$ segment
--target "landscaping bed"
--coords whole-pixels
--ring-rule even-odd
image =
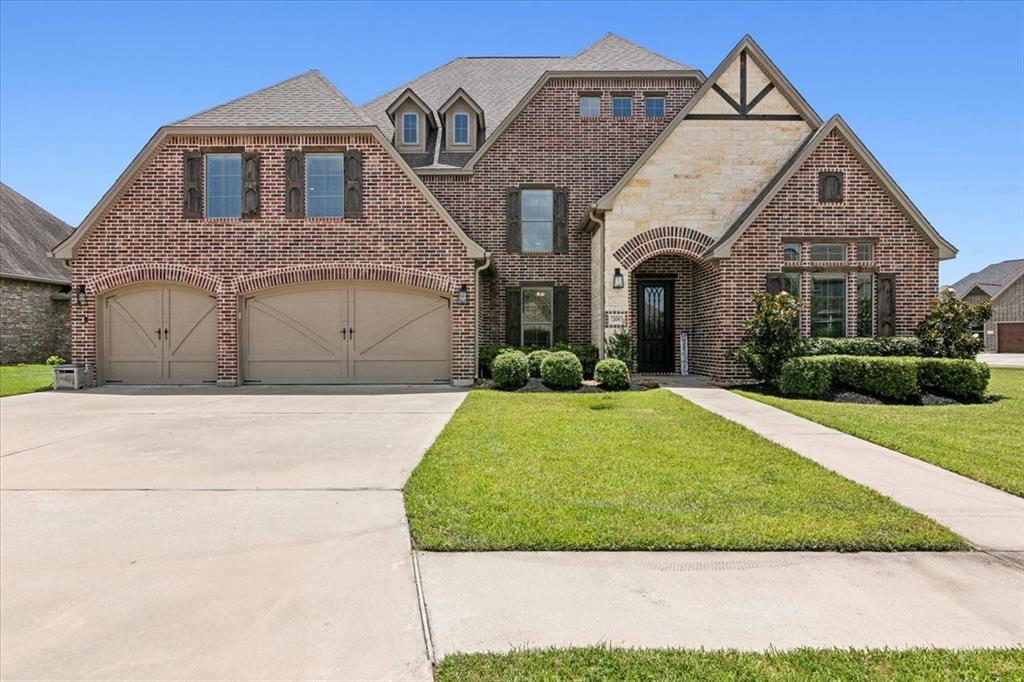
[[[53,368],[46,364],[24,364],[0,366],[0,397],[5,397],[52,389],[53,379]]]
[[[527,395],[496,391],[472,391],[412,475],[405,488],[405,505],[416,547],[432,550],[953,550],[966,548],[965,541],[935,522],[665,390],[584,395],[557,392]]]
[[[947,681],[1021,679],[1024,674],[1024,649],[988,649],[966,650],[930,649],[888,650],[884,649],[799,649],[790,651],[761,653],[668,649],[636,649],[588,647],[582,648],[526,650],[497,654],[458,654],[445,657],[437,667],[437,681],[442,682],[473,680],[561,680],[706,681],[763,680],[775,682],[850,680],[864,681],[915,680]]]

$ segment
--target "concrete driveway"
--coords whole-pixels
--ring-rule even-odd
[[[1024,353],[981,353],[976,358],[977,361],[986,363],[993,367],[1024,367]]]
[[[4,680],[303,679],[430,679],[400,487],[465,394],[448,388],[353,389],[261,387],[236,389],[102,389],[76,393],[42,393],[3,399],[0,406],[0,666]]]

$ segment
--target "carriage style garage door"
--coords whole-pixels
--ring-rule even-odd
[[[243,329],[242,368],[244,381],[266,383],[448,383],[450,379],[450,323],[449,300],[435,293],[404,287],[347,282],[330,282],[282,287],[257,294],[243,299]]]
[[[127,287],[104,297],[102,305],[101,347],[103,380],[110,383],[153,384],[185,384],[214,383],[216,379],[216,299],[204,291],[173,284],[155,283]]]

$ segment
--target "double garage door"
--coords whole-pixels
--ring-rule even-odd
[[[242,381],[269,384],[422,383],[448,383],[450,379],[450,316],[448,299],[429,292],[409,288],[346,282],[330,282],[278,288],[243,297],[239,340]],[[103,377],[110,382],[156,384],[212,383],[216,378],[216,315],[214,299],[204,292],[174,285],[144,285],[122,290],[104,300]]]

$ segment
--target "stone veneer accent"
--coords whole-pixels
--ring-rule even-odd
[[[57,355],[68,360],[70,353],[69,300],[55,300],[51,297],[67,288],[56,284],[0,277],[0,364],[33,363],[44,362],[50,355]]]

